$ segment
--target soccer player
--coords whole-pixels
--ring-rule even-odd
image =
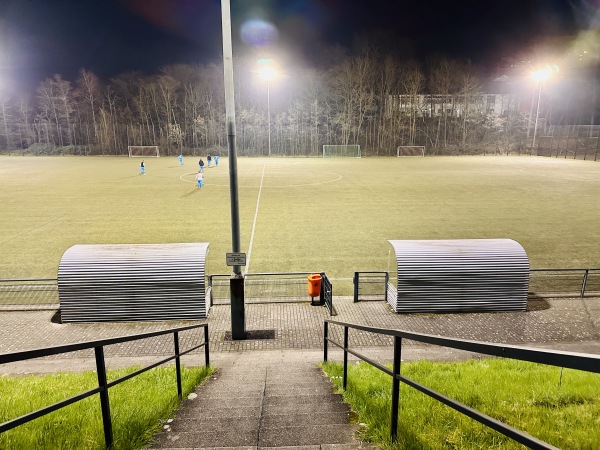
[[[204,162],[201,158],[199,161],[199,168],[200,172],[203,172],[204,164]]]
[[[215,154],[214,156],[215,166],[218,167],[219,158],[218,154]]]
[[[181,153],[179,156],[179,162],[182,167],[184,165],[183,161],[183,157]]]
[[[197,186],[198,188],[202,188],[203,184],[203,172],[200,170],[199,170],[195,177],[195,178],[197,182]]]
[[[211,155],[208,155],[207,157],[208,167],[210,167],[212,159],[211,160]]]
[[[141,175],[145,175],[145,163],[143,159],[140,164],[139,174]]]

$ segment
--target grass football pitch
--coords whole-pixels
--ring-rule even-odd
[[[370,158],[356,159],[284,158],[238,158],[238,174],[242,251],[247,253],[248,272],[326,271],[331,278],[351,278],[354,271],[388,270],[394,263],[388,239],[434,239],[509,238],[518,241],[526,250],[532,268],[563,268],[600,267],[600,163],[535,157],[484,157]],[[0,278],[55,278],[62,254],[74,244],[210,242],[207,273],[230,273],[224,254],[232,250],[228,160],[221,157],[219,167],[205,167],[204,188],[198,189],[194,180],[199,158],[186,157],[182,167],[176,157],[146,158],[146,175],[138,175],[140,158],[110,157],[0,157]]]

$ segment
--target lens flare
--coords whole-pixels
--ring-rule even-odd
[[[278,29],[272,24],[260,19],[252,19],[245,22],[241,27],[241,38],[246,44],[259,47],[263,47],[272,45],[278,40]]]

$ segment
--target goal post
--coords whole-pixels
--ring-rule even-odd
[[[425,146],[397,146],[397,157],[425,157]]]
[[[361,152],[360,145],[332,145],[325,144],[323,147],[323,158],[332,157],[348,157],[361,158]]]
[[[159,146],[128,146],[128,151],[129,157],[160,157],[159,150]]]

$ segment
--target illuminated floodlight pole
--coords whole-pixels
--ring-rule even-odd
[[[268,126],[268,156],[271,157],[271,130],[270,107],[270,85],[271,81],[277,77],[277,71],[270,65],[264,64],[260,70],[260,74],[261,78],[267,82],[267,104]],[[261,62],[266,63],[271,63],[271,60],[261,60]]]
[[[535,145],[538,125],[539,113],[540,109],[541,91],[543,82],[549,79],[553,72],[558,71],[558,66],[547,66],[543,69],[537,70],[532,72],[531,76],[538,84],[538,96],[534,129],[533,137],[532,142],[532,152],[535,148]]]

